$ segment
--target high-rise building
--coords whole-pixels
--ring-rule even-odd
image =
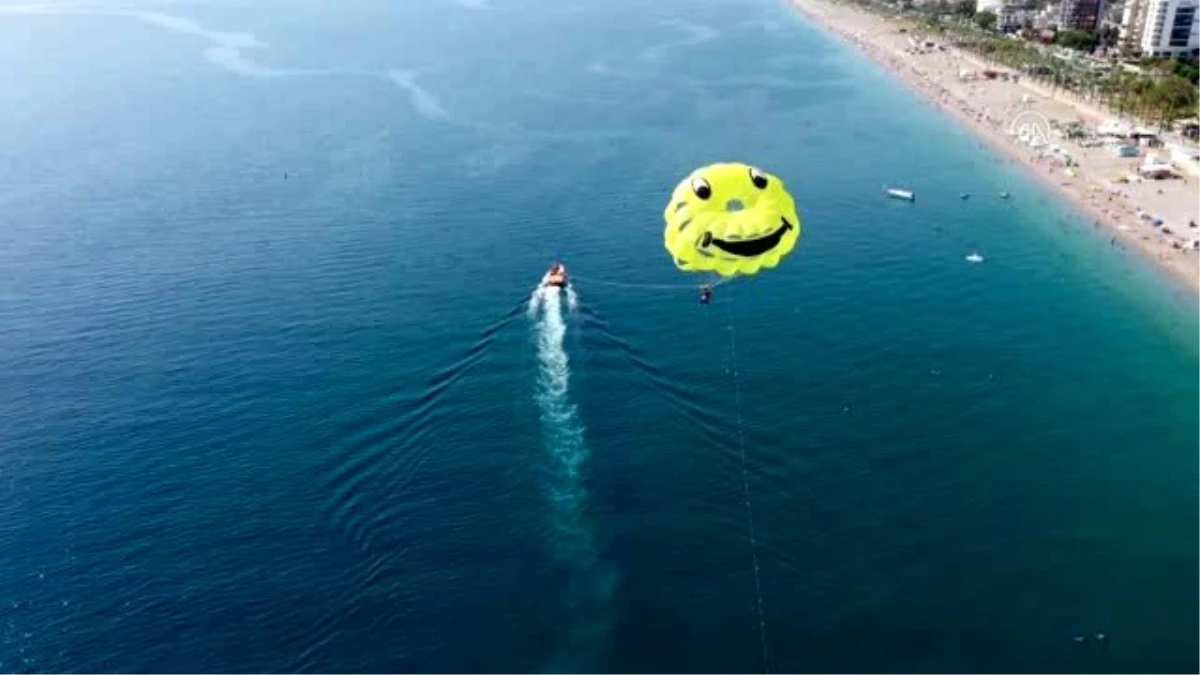
[[[1123,10],[1119,34],[1119,42],[1122,52],[1131,53],[1139,50],[1144,30],[1147,7],[1147,0],[1126,0]]]
[[[1141,35],[1140,48],[1144,56],[1164,57],[1194,56],[1200,47],[1200,0],[1144,0],[1145,7]]]
[[[1024,8],[1022,0],[977,0],[977,12],[987,11],[996,15],[997,19],[995,26],[998,30],[1007,31],[1020,28],[1028,12]]]
[[[1057,25],[1059,17],[1059,7],[1056,5],[1049,5],[1042,9],[1035,11],[1032,20],[1033,27],[1040,30],[1047,29],[1053,26]]]
[[[1014,31],[1022,27],[1026,20],[1032,16],[1032,13],[1014,2],[1004,2],[997,11],[997,17],[996,28],[1005,32],[1009,32]]]
[[[1100,23],[1100,27],[1111,26],[1117,27],[1121,25],[1125,7],[1127,3],[1121,0],[1111,0],[1107,3],[1102,15]]]
[[[1060,6],[1059,29],[1094,30],[1098,27],[1104,9],[1104,0],[1063,0]]]

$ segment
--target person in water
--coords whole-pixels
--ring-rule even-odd
[[[712,295],[712,290],[710,286],[705,286],[701,288],[700,297],[700,304],[708,304],[711,299]]]

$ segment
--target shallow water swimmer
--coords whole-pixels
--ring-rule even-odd
[[[701,288],[700,295],[700,304],[705,305],[709,304],[712,297],[712,288],[709,286],[705,286]]]

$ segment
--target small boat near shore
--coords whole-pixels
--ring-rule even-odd
[[[889,197],[912,202],[915,201],[915,194],[913,191],[896,188],[886,188],[886,193]]]

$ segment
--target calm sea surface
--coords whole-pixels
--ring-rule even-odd
[[[763,671],[1197,671],[1198,315],[1195,297],[1120,250],[1057,200],[867,62],[770,0],[384,2],[65,2],[32,9],[5,1],[0,26],[0,671]],[[781,176],[797,197],[805,234],[780,268],[719,288],[706,308],[662,248],[662,210],[673,185],[697,165],[746,160]],[[577,279],[571,295],[530,295],[550,260],[564,259]],[[746,494],[753,508],[765,654],[748,526]],[[914,188],[915,205],[882,198],[884,184]]]

